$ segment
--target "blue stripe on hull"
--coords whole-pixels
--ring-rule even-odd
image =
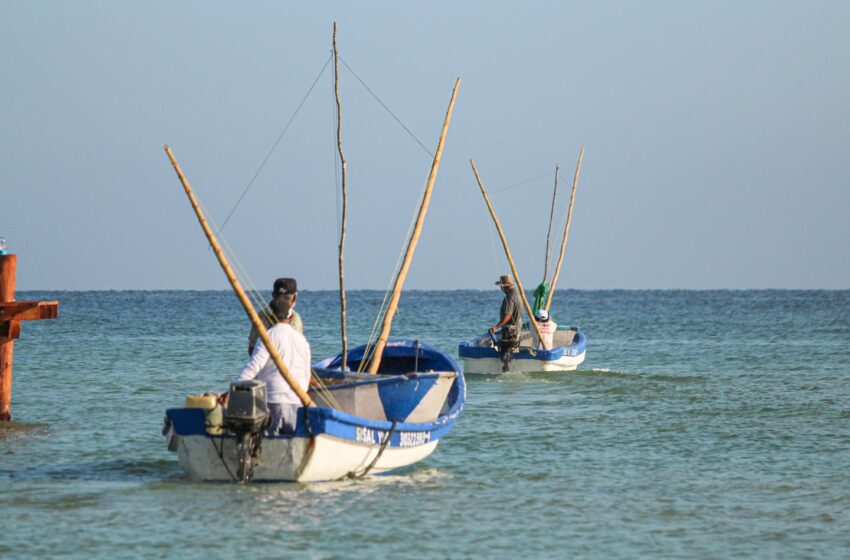
[[[573,343],[569,346],[560,346],[549,350],[541,349],[536,350],[534,355],[527,349],[521,349],[512,355],[514,360],[525,360],[554,361],[566,356],[571,357],[578,356],[586,351],[587,338],[581,331],[577,331]],[[500,355],[498,350],[492,347],[476,347],[474,341],[460,343],[458,350],[460,358],[470,358],[474,359],[491,358],[499,359]]]

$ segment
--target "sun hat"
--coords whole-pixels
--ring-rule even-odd
[[[501,287],[512,286],[514,285],[513,279],[511,275],[501,275],[499,279],[495,284]]]

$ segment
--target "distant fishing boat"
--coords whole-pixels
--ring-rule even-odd
[[[310,391],[305,391],[292,377],[242,286],[230,266],[187,181],[168,146],[166,150],[215,255],[281,376],[303,404],[292,434],[264,434],[269,416],[265,383],[255,380],[232,383],[224,407],[215,393],[188,397],[183,408],[168,408],[163,429],[170,450],[177,453],[179,464],[193,479],[211,481],[292,481],[307,482],[354,478],[385,473],[414,464],[432,453],[441,439],[453,426],[465,402],[465,384],[461,368],[451,357],[420,341],[388,339],[392,320],[428,206],[460,80],[458,78],[451,97],[418,216],[397,275],[378,338],[348,352],[345,330],[345,297],[342,262],[345,231],[345,199],[344,195],[340,247],[340,278],[342,353],[315,364]],[[338,138],[345,194],[345,165],[338,124]],[[338,58],[334,26],[335,76],[338,76]]]
[[[510,372],[547,372],[574,371],[585,359],[587,337],[575,327],[559,327],[553,335],[553,345],[552,349],[532,348],[530,344],[532,339],[531,334],[527,332],[520,336],[518,349],[512,355],[508,367]],[[497,346],[495,338],[488,336],[476,340],[460,343],[458,350],[466,374],[499,374],[504,372],[502,356]]]
[[[494,374],[512,372],[551,372],[575,370],[585,359],[587,338],[577,327],[557,327],[550,342],[544,335],[535,317],[539,311],[540,321],[548,321],[548,314],[564,258],[572,215],[576,191],[585,149],[581,149],[575,174],[558,262],[555,268],[550,287],[547,283],[549,256],[549,242],[554,215],[558,183],[558,167],[555,171],[555,186],[553,194],[546,244],[546,254],[543,281],[534,292],[535,300],[533,309],[527,298],[503,230],[474,162],[470,160],[471,167],[502,244],[507,260],[516,283],[516,289],[529,318],[528,322],[522,324],[518,335],[499,340],[491,333],[477,339],[460,343],[458,349],[459,356],[463,362],[465,372],[471,374]]]

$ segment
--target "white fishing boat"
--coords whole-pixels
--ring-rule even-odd
[[[499,334],[505,334],[505,338],[490,333],[474,340],[460,343],[458,349],[459,356],[463,362],[465,372],[469,374],[487,374],[574,371],[585,359],[587,338],[578,328],[558,326],[553,332],[548,313],[563,263],[575,198],[584,152],[582,147],[576,168],[558,262],[554,270],[551,285],[547,283],[549,256],[549,242],[554,215],[558,183],[558,167],[555,171],[555,182],[546,243],[546,256],[543,281],[534,292],[535,298],[534,307],[529,303],[504,233],[495,210],[474,162],[470,160],[471,167],[501,242],[513,276],[503,275],[497,283],[508,294],[517,292],[529,319],[527,323],[522,323],[520,310],[512,317],[506,314],[494,328],[500,328]],[[540,325],[549,325],[545,337]]]
[[[551,349],[533,348],[531,345],[532,337],[530,333],[525,333],[519,337],[519,345],[510,355],[506,361],[499,350],[495,337],[485,336],[475,340],[461,343],[458,348],[458,354],[462,361],[464,371],[468,374],[498,374],[510,372],[520,373],[543,372],[557,372],[574,371],[585,359],[587,339],[583,332],[574,327],[559,327],[553,335],[553,345]]]
[[[315,365],[309,392],[294,379],[254,308],[259,302],[251,302],[224,254],[188,182],[168,146],[164,146],[215,255],[278,372],[302,404],[291,433],[266,433],[269,417],[265,383],[255,380],[232,383],[226,400],[212,394],[188,397],[184,407],[167,409],[163,434],[167,437],[168,449],[177,453],[179,463],[192,479],[208,481],[287,481],[312,482],[385,473],[412,465],[430,455],[454,424],[464,405],[465,385],[461,369],[451,357],[419,341],[390,341],[390,327],[426,214],[459,85],[460,79],[455,84],[415,223],[398,270],[378,338],[348,352],[345,323],[345,296],[342,265],[345,230],[343,218],[340,245],[340,278],[342,353]],[[342,152],[338,120],[338,140],[342,170],[342,186],[345,194],[345,162]],[[338,58],[334,27],[335,84],[338,77]]]
[[[228,409],[237,405],[233,390],[226,409],[211,395],[204,409],[200,397],[188,399],[189,407],[167,409],[163,432],[168,441],[168,448],[177,453],[179,464],[193,479],[201,481],[239,482],[249,479],[258,482],[298,481],[308,482],[355,478],[386,473],[407,467],[428,457],[453,426],[463,407],[465,399],[465,384],[461,369],[452,358],[430,346],[417,341],[393,340],[388,343],[384,361],[385,367],[378,375],[355,372],[366,351],[365,347],[354,348],[348,356],[353,372],[339,371],[340,355],[317,363],[313,374],[338,383],[309,391],[317,406],[303,407],[293,434],[268,436],[262,434],[264,402],[251,396],[242,419],[229,420]],[[253,424],[244,421],[244,417],[256,419]]]

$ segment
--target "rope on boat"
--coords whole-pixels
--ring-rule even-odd
[[[260,297],[260,292],[243,266],[236,253],[232,248],[226,238],[221,232],[212,219],[208,219],[210,225],[218,231],[219,236],[222,241],[222,247],[230,256],[235,265],[236,271],[241,280],[249,289],[247,293],[255,309],[259,309],[258,313],[265,317],[270,323],[273,322],[273,318],[270,314],[264,300]],[[311,371],[311,380],[315,382],[316,390],[323,395],[326,401],[331,407],[342,410],[341,406],[322,379],[317,375],[312,375],[312,368]],[[198,204],[204,208],[204,212],[209,216],[209,213],[198,196]]]
[[[312,84],[292,115],[277,139],[268,152],[258,168],[229,213],[219,229],[219,233],[224,228],[266,164],[272,154],[286,133],[297,115],[310,95],[329,64],[333,57],[331,54],[314,80]]]
[[[419,145],[432,159],[435,155],[429,150],[389,108],[372,90],[347,63],[341,56],[340,59],[343,64],[375,99]]]
[[[215,443],[215,437],[210,437],[211,441],[216,453],[229,476],[234,483],[238,483],[237,477],[232,473],[223,457],[223,449],[224,437],[220,438],[220,443],[221,445],[217,447]]]
[[[407,243],[405,242],[402,246],[392,273],[389,279],[389,283],[382,302],[365,347],[362,359],[358,367],[358,372],[362,374],[372,357],[371,352],[376,341],[376,336],[378,333],[378,329],[388,306],[388,300],[391,293],[394,279],[402,263]],[[412,214],[404,239],[408,240],[415,225],[418,210]],[[419,194],[420,203],[424,196],[427,184],[424,184]]]
[[[527,179],[521,181],[499,189],[493,190],[491,194],[494,194],[515,188],[516,187],[540,180],[546,177],[554,175],[554,172],[548,172],[543,174]]]
[[[391,438],[397,427],[397,421],[394,420],[390,429],[387,433],[375,457],[365,469],[362,473],[356,473],[353,471],[347,474],[347,478],[352,479],[361,479],[368,475],[368,474],[376,464],[382,455],[388,445]]]

